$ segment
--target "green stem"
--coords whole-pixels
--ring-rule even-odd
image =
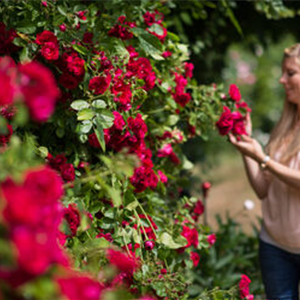
[[[137,201],[139,206],[146,218],[154,234],[155,238],[157,237],[155,230],[152,224],[145,211],[137,199],[135,200]]]
[[[149,238],[146,232],[144,227],[141,222],[140,218],[136,210],[134,209],[135,216],[137,217],[138,223],[138,227],[141,226],[143,233],[144,231],[145,236],[147,239],[148,241]]]

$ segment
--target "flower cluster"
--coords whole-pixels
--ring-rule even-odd
[[[164,42],[167,35],[167,30],[162,24],[164,17],[164,15],[156,10],[152,13],[148,11],[143,15],[145,25],[149,26],[148,27],[146,30],[150,33],[157,37],[162,43]]]
[[[69,182],[74,181],[75,177],[75,171],[74,167],[71,163],[67,163],[67,159],[64,155],[60,154],[54,157],[49,153],[47,157],[47,160],[50,167],[55,170],[59,172],[61,176],[64,181]]]
[[[223,112],[219,119],[216,123],[216,125],[219,131],[220,135],[226,135],[231,132],[233,135],[238,136],[243,135],[247,135],[245,124],[245,116],[242,115],[240,111],[231,111],[229,107],[223,106]],[[246,102],[240,102],[241,96],[239,89],[236,85],[232,84],[229,88],[229,95],[231,100],[235,102],[235,108],[243,110],[241,111],[251,112],[251,110],[248,106]]]
[[[242,276],[241,274],[241,279],[239,283],[239,287],[240,297],[242,299],[253,300],[254,298],[254,297],[249,291],[249,286],[251,282],[251,281],[247,275],[243,274]]]
[[[136,24],[133,22],[126,21],[126,17],[123,15],[118,18],[118,22],[109,30],[108,35],[114,37],[120,38],[122,40],[127,40],[132,38],[133,36],[132,31],[131,33],[130,28],[136,27]]]

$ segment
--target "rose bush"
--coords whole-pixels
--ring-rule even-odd
[[[17,4],[2,0],[0,6],[2,21],[0,27],[1,58],[0,63],[0,102],[1,182],[0,255],[5,258],[0,267],[1,289],[5,299],[128,299],[188,299],[188,287],[187,272],[197,266],[201,258],[201,251],[212,247],[217,238],[209,229],[198,222],[204,208],[200,199],[181,197],[181,171],[189,169],[191,164],[182,153],[180,145],[195,134],[207,138],[223,108],[231,101],[222,96],[222,85],[199,86],[192,78],[193,64],[188,61],[188,51],[175,34],[168,31],[163,12],[168,12],[168,6],[161,2],[144,1],[140,3],[116,1],[90,2],[86,1],[22,1]],[[243,117],[237,112],[221,123],[221,128],[229,128],[239,134],[243,133]],[[229,91],[233,101],[240,101],[237,90]],[[233,289],[227,293],[232,296],[239,291]]]

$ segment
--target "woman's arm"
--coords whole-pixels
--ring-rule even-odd
[[[264,199],[267,195],[268,187],[269,183],[266,177],[266,174],[262,171],[258,162],[247,156],[243,155],[242,155],[245,168],[248,179],[252,187],[259,199]]]
[[[229,138],[232,144],[235,145],[238,150],[244,155],[249,157],[249,159],[252,159],[259,164],[262,163],[266,155],[264,153],[259,143],[254,139],[248,136],[243,135],[241,140],[237,141],[235,137],[230,133]],[[292,187],[300,190],[300,171],[292,169],[278,162],[271,158],[271,159],[267,161],[266,166],[269,171],[275,176],[283,182]],[[254,171],[252,171],[252,175],[256,175]],[[256,176],[259,178],[259,175]]]
[[[240,147],[238,147],[236,138],[233,135],[229,134],[229,139],[231,143],[235,145],[237,149],[241,152],[243,159],[245,169],[249,182],[251,185],[258,198],[263,199],[267,194],[269,182],[267,176],[265,172],[261,170],[260,165],[257,161],[246,155],[241,151]],[[252,124],[249,112],[248,114],[247,112],[245,126],[248,135],[251,136],[252,132]],[[253,150],[259,153],[263,152],[259,144]]]

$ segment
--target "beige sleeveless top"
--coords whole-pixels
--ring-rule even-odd
[[[300,249],[300,190],[289,186],[277,178],[273,175],[268,175],[269,181],[268,193],[262,202],[262,209],[264,226],[271,238],[280,245],[284,247],[296,249]],[[289,167],[300,171],[300,151],[290,162]],[[276,154],[275,160],[279,159],[280,154]]]

